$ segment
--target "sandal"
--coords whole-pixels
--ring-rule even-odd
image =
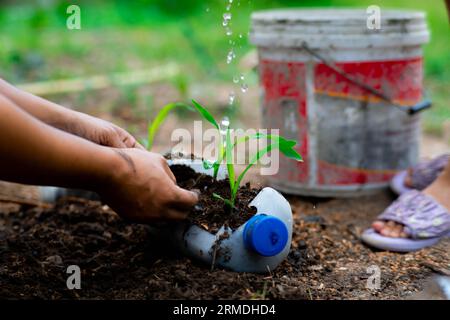
[[[450,154],[445,154],[430,160],[421,162],[409,170],[405,170],[400,172],[394,176],[392,180],[390,185],[392,190],[396,193],[400,195],[412,190],[423,190],[431,184],[443,170],[449,161],[450,159]],[[406,186],[405,183],[408,174],[410,174],[411,182],[411,186]]]
[[[449,211],[430,196],[416,190],[412,190],[402,195],[379,216],[378,220],[393,221],[404,225],[404,231],[410,238],[396,238],[383,236],[371,228],[365,231],[361,236],[361,240],[367,244],[373,247],[384,250],[400,252],[406,252],[415,251],[433,245],[438,242],[441,238],[450,236],[450,215]]]

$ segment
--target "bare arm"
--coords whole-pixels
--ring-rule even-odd
[[[96,191],[118,213],[125,217],[141,222],[147,222],[157,219],[180,219],[185,217],[185,210],[197,202],[196,194],[179,188],[165,161],[160,155],[137,149],[120,149],[101,146],[50,126],[35,118],[18,107],[10,100],[0,95],[0,179],[22,183],[80,188]]]
[[[143,148],[130,134],[121,128],[111,123],[64,107],[52,102],[19,89],[10,84],[4,80],[0,78],[0,94],[6,97],[19,107],[36,118],[49,125],[59,129],[76,135],[98,144],[108,146],[120,148]]]
[[[1,130],[0,139],[0,178],[23,183],[54,185],[68,187],[70,186],[84,188],[88,187],[88,181],[94,185],[99,185],[101,181],[108,179],[107,172],[101,169],[102,163],[114,167],[113,151],[105,147],[98,146],[88,141],[52,127],[38,120],[22,110],[5,97],[0,96],[0,126]]]

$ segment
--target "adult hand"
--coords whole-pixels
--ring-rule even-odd
[[[144,150],[145,148],[137,142],[133,136],[125,130],[117,126],[110,122],[82,113],[73,111],[66,121],[66,123],[61,125],[63,130],[81,137],[100,145],[118,148],[136,148]]]
[[[165,159],[159,154],[136,149],[113,149],[117,156],[119,165],[113,174],[112,182],[102,187],[98,191],[106,203],[121,216],[137,222],[145,223],[164,220],[180,220],[186,218],[188,210],[198,202],[198,196],[195,192],[188,191],[177,186],[175,178],[168,165]]]

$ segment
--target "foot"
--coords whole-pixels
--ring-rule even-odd
[[[443,206],[450,212],[450,174],[444,173],[439,176],[433,183],[424,190],[422,192],[430,196]],[[382,235],[387,237],[406,238],[408,237],[404,230],[404,226],[400,224],[393,221],[387,221],[377,220],[372,224],[372,228],[376,231]]]

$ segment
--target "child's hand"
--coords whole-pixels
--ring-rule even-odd
[[[186,218],[187,211],[198,202],[198,194],[178,187],[174,176],[167,164],[166,160],[159,154],[136,149],[112,149],[116,154],[118,165],[113,168],[107,168],[112,171],[113,176],[112,181],[107,181],[106,185],[100,186],[98,191],[107,204],[121,216],[137,222],[146,223],[161,220],[178,220]]]
[[[63,130],[81,137],[100,145],[118,148],[131,148],[146,149],[141,145],[140,145],[132,135],[123,129],[107,121],[79,112],[71,112],[69,119],[67,119],[66,123],[61,126]]]

